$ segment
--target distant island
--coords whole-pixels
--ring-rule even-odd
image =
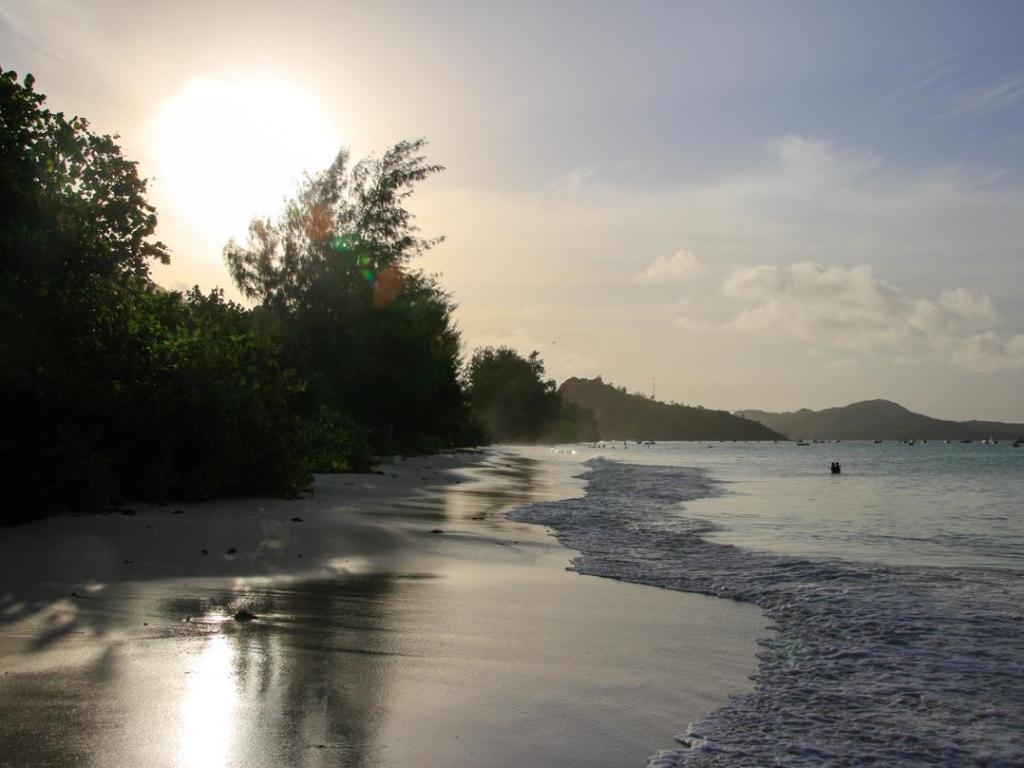
[[[1024,434],[1024,424],[983,421],[954,421],[938,419],[915,413],[897,403],[882,399],[874,399],[818,411],[803,409],[793,412],[776,413],[757,410],[740,410],[734,415],[752,420],[795,439],[902,440],[978,440],[992,438],[999,440],[1013,440]]]
[[[623,388],[618,388],[598,378],[593,379],[569,378],[562,383],[557,391],[563,400],[591,412],[596,423],[598,439],[607,440],[776,440],[785,438],[772,428],[749,418],[703,407],[663,403],[639,394],[630,394]]]

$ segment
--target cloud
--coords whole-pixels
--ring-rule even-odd
[[[460,320],[473,340],[523,325],[539,340],[556,339],[600,361],[600,372],[613,381],[632,381],[640,361],[657,360],[662,376],[700,385],[741,371],[755,381],[812,401],[831,361],[842,361],[851,381],[882,392],[948,371],[947,391],[974,371],[1021,369],[1014,334],[1023,331],[1024,305],[1015,286],[1024,235],[1024,187],[1015,176],[947,166],[916,168],[892,161],[872,149],[797,134],[766,140],[761,157],[727,173],[658,185],[598,171],[580,186],[568,183],[518,190],[438,185],[416,200],[419,218],[449,239],[422,262],[424,267],[441,272],[462,307]],[[683,244],[707,271],[685,275],[685,260],[672,258]],[[546,308],[542,317],[524,317],[518,308],[529,305]],[[672,290],[685,306],[651,299]],[[821,356],[806,359],[803,347],[819,346]],[[706,370],[694,372],[687,362],[705,360]],[[574,372],[553,363],[551,373]],[[725,392],[717,381],[707,391]],[[686,354],[671,354],[681,342]],[[727,281],[734,296],[721,293]],[[654,280],[684,273],[678,280]],[[623,275],[633,286],[624,291]]]
[[[802,262],[786,266],[764,265],[735,269],[724,281],[721,294],[736,301],[740,308],[730,324],[737,330],[748,332],[778,330],[802,340],[857,351],[900,348],[916,330],[918,307],[904,297],[900,290],[874,277],[870,265],[847,268],[837,266],[827,267],[811,262]]]
[[[662,284],[680,281],[690,277],[706,273],[706,269],[698,257],[690,251],[681,250],[670,256],[658,256],[645,268],[635,276],[634,281],[645,284]]]
[[[759,265],[734,269],[722,280],[721,295],[733,305],[730,313],[717,327],[747,334],[772,334],[795,339],[817,350],[828,349],[855,356],[884,356],[905,361],[931,357],[946,359],[963,368],[984,371],[1024,368],[1024,334],[1006,334],[996,330],[1000,320],[989,296],[961,288],[944,291],[935,299],[911,296],[908,292],[875,276],[871,265],[827,266],[812,262],[800,262],[787,265]],[[678,317],[675,324],[686,329],[698,329],[709,322],[704,317]]]
[[[836,184],[853,181],[879,167],[883,159],[878,153],[857,148],[837,149],[831,142],[797,134],[790,134],[770,140],[767,144],[769,156],[778,163],[778,172],[782,178],[796,180],[805,187]]]
[[[825,252],[832,263],[873,263],[881,269],[919,263],[924,275],[958,272],[967,257],[977,266],[978,279],[985,280],[985,267],[1018,261],[1024,236],[1024,187],[1011,178],[947,167],[918,170],[892,164],[872,149],[842,146],[814,137],[794,134],[766,140],[761,159],[731,174],[665,185],[622,180],[606,174],[588,172],[582,186],[575,172],[535,191],[437,185],[414,200],[418,215],[435,230],[450,235],[443,250],[437,249],[436,267],[456,279],[473,271],[473,281],[502,283],[504,289],[534,280],[551,285],[586,280],[589,294],[603,302],[618,295],[623,270],[634,276],[651,269],[658,273],[682,241],[706,265],[735,265],[765,262],[818,261]],[[1003,301],[1015,301],[1004,281],[979,286]],[[654,262],[631,254],[664,254]]]
[[[990,297],[986,295],[979,295],[962,288],[945,291],[940,295],[938,303],[946,311],[968,323],[978,324],[982,326],[996,324],[999,320]]]
[[[954,117],[972,114],[982,114],[1002,110],[1024,101],[1024,73],[1018,73],[973,86],[960,93],[952,107],[944,114],[949,117]]]
[[[951,350],[952,360],[961,367],[981,371],[1010,370],[1024,370],[1024,334],[1016,334],[1009,336],[1003,336],[990,331],[961,339]]]

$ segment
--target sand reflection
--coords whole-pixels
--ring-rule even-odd
[[[103,591],[73,587],[78,595],[55,603],[52,612],[36,610],[0,639],[0,676],[0,768],[86,765],[92,768],[227,768],[379,768],[392,765],[511,768],[523,765],[620,765],[641,762],[673,729],[724,702],[723,690],[741,690],[753,669],[753,639],[761,621],[757,609],[568,574],[564,552],[540,531],[505,520],[504,509],[548,493],[559,498],[577,490],[545,485],[564,482],[527,458],[501,457],[475,472],[472,481],[360,505],[359,518],[318,552],[308,537],[304,542],[306,572],[268,569],[253,574],[108,582]],[[0,602],[0,610],[22,611],[14,593]],[[301,531],[316,524],[317,508],[309,506]],[[341,521],[358,514],[338,503]],[[681,673],[681,659],[700,659]],[[318,534],[332,535],[332,526],[321,524]]]
[[[182,701],[180,744],[178,754],[179,764],[185,768],[218,768],[227,765],[234,735],[234,722],[237,699],[237,691],[233,673],[235,652],[231,642],[224,635],[215,635],[209,639],[188,675]]]

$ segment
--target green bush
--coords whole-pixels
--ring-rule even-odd
[[[373,462],[372,451],[362,432],[347,415],[323,405],[314,419],[308,420],[305,425],[304,444],[306,458],[310,471],[318,473],[366,472],[371,469]]]
[[[140,312],[138,347],[143,356],[138,374],[126,386],[130,418],[123,426],[119,442],[110,449],[122,469],[120,493],[136,498],[204,498],[231,493],[269,493],[293,496],[309,484],[304,444],[304,426],[295,408],[305,386],[293,372],[281,369],[279,345],[268,336],[257,334],[245,310],[215,290],[204,296],[196,287],[184,295],[150,292],[139,302]]]

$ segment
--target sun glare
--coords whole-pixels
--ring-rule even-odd
[[[222,240],[243,235],[252,216],[278,213],[284,198],[304,172],[326,168],[341,142],[313,98],[288,82],[272,79],[220,80],[195,78],[161,106],[152,123],[152,142],[157,162],[154,192],[163,204],[174,206],[205,238]]]

